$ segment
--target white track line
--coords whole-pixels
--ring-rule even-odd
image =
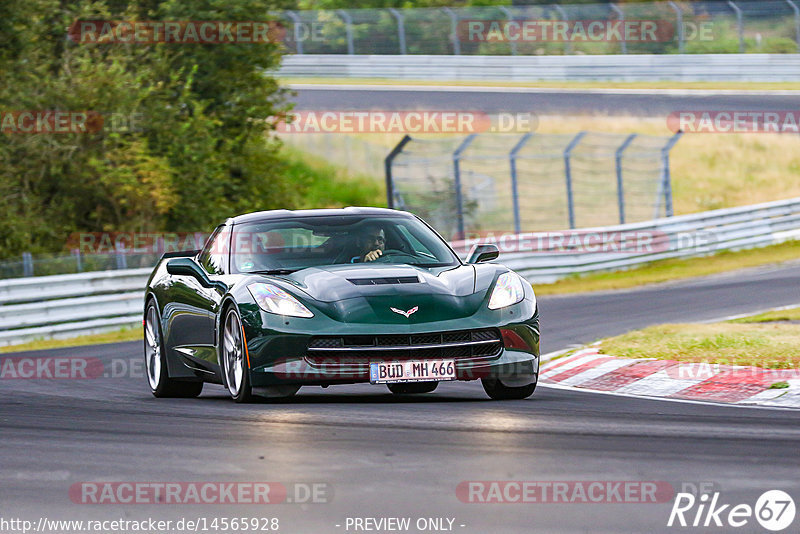
[[[566,390],[576,392],[616,396],[646,400],[660,401],[678,403],[705,405],[750,409],[759,409],[774,410],[776,409],[797,411],[797,408],[778,406],[769,406],[740,404],[680,399],[665,397],[654,397],[643,395],[595,390],[577,388],[572,386],[564,386],[554,383],[545,383],[539,382],[537,387]]]
[[[324,79],[320,79],[320,83],[291,83],[287,85],[292,90],[330,90],[353,91],[397,91],[420,92],[458,92],[543,94],[564,93],[572,94],[631,95],[697,96],[733,95],[748,96],[800,96],[800,90],[752,90],[708,89],[654,89],[606,88],[582,88],[491,86],[451,85],[377,84],[347,84],[325,83]]]

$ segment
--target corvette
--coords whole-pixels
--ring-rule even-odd
[[[539,374],[539,313],[533,289],[523,278],[494,260],[500,255],[495,245],[474,245],[465,263],[439,234],[414,214],[377,207],[291,211],[281,210],[252,213],[231,218],[216,228],[201,251],[166,253],[155,267],[146,286],[144,316],[146,381],[155,397],[193,397],[200,394],[205,382],[223,385],[235,402],[248,402],[257,397],[286,398],[305,386],[369,383],[400,395],[433,392],[441,381],[479,379],[491,399],[524,399],[534,392]]]

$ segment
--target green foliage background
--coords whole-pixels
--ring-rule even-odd
[[[116,132],[106,126],[95,133],[57,134],[0,134],[0,257],[15,256],[22,251],[61,251],[69,233],[84,231],[204,231],[233,213],[298,205],[301,193],[285,172],[289,164],[278,156],[279,144],[269,135],[272,127],[268,119],[289,109],[283,92],[272,77],[263,74],[279,66],[280,50],[276,44],[82,44],[67,39],[67,30],[74,20],[255,20],[263,20],[269,10],[284,7],[263,0],[115,1],[4,0],[0,5],[0,76],[0,111],[27,110],[93,111],[136,119],[136,127]]]

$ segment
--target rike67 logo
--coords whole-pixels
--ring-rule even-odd
[[[670,515],[667,526],[694,527],[726,527],[726,530],[752,525],[753,517],[761,527],[770,531],[781,531],[789,527],[794,522],[796,511],[795,504],[791,496],[780,490],[770,490],[763,493],[756,501],[754,506],[744,503],[734,505],[721,502],[719,492],[697,496],[690,493],[677,493]]]

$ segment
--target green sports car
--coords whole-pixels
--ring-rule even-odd
[[[236,402],[247,402],[256,397],[290,397],[301,387],[359,383],[384,384],[395,394],[430,393],[443,381],[479,379],[491,399],[525,399],[535,391],[539,365],[539,315],[532,286],[505,266],[490,261],[499,257],[495,245],[475,245],[464,263],[437,232],[414,214],[376,207],[295,211],[279,210],[253,213],[230,218],[214,230],[201,251],[165,253],[147,282],[144,312],[145,362],[149,387],[156,397],[200,395],[204,381],[223,385]]]

